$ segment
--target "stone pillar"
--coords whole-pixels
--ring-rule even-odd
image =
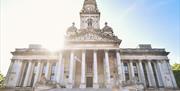
[[[65,85],[64,82],[64,58],[62,57],[61,62],[61,64],[60,68],[61,66],[61,70],[60,73],[61,71],[60,76],[60,83],[61,85]]]
[[[122,75],[123,76],[122,72],[123,74],[122,69],[122,64],[119,50],[117,51],[116,52],[116,59],[117,57],[116,62],[117,60],[116,64],[117,62],[117,67],[118,73],[119,83],[121,84],[123,80],[123,79]]]
[[[25,78],[23,86],[25,87],[28,86],[28,83],[30,76],[31,71],[30,73],[32,66],[32,61],[30,59],[28,66],[27,72]]]
[[[33,80],[33,76],[35,67],[35,61],[34,63],[32,59],[31,63],[32,61],[32,65],[30,71],[28,80],[27,85],[27,86],[31,86],[31,81]]]
[[[105,52],[105,68],[106,82],[106,86],[107,88],[111,88],[110,74],[109,60],[109,55],[107,49]]]
[[[46,70],[45,77],[48,81],[49,80],[50,68],[50,63],[48,59],[46,66]]]
[[[162,72],[163,75],[162,75],[164,79],[164,87],[166,88],[170,88],[172,85],[172,83],[171,83],[168,71],[167,66],[165,60],[162,60],[161,62],[161,66],[163,71]]]
[[[124,62],[122,61],[121,65],[122,63],[122,68],[121,66],[122,70],[122,78],[124,82],[125,80],[125,73]]]
[[[150,85],[149,83],[150,87],[156,87],[156,84],[154,74],[152,67],[151,62],[152,61],[148,60],[148,68],[150,80],[149,79]]]
[[[74,61],[74,52],[72,50],[70,56],[69,69],[69,76],[68,81],[67,88],[73,88],[73,75]]]
[[[35,86],[38,80],[40,68],[41,62],[39,61],[37,66],[36,69],[35,77],[34,81],[33,86]]]
[[[56,73],[57,71],[56,78],[56,82],[59,83],[60,83],[60,77],[61,79],[60,75],[61,76],[60,74],[64,73],[62,72],[61,71],[62,59],[62,55],[63,54],[59,53],[59,57],[56,68]]]
[[[8,87],[9,87],[9,84],[8,83],[12,81],[9,81],[11,74],[11,73],[13,69],[14,63],[15,63],[14,60],[11,60],[10,66],[7,73],[5,80],[5,86]]]
[[[93,78],[93,88],[99,88],[98,79],[98,72],[97,68],[98,70],[97,65],[97,50],[94,50],[93,57],[93,73],[94,71]]]
[[[172,69],[169,62],[167,60],[166,62],[167,66],[171,79],[173,86],[173,88],[178,88],[176,82],[174,75],[172,71]]]
[[[139,69],[140,75],[139,73],[140,77],[140,80],[144,85],[146,88],[146,82],[144,72],[142,64],[142,60],[139,60]]]
[[[131,77],[130,75],[131,79],[132,80],[133,80],[135,76],[133,64],[132,60],[130,60],[130,71]]]
[[[21,78],[20,77],[22,66],[22,62],[23,61],[19,60],[14,61],[16,62],[16,68],[17,66],[16,73],[15,84],[13,85],[17,86],[19,81],[17,81]]]
[[[85,50],[82,51],[82,55],[81,68],[81,81],[80,88],[86,88],[86,81],[85,83],[86,79],[85,73],[86,71],[86,61],[85,63],[86,55]]]
[[[37,82],[39,82],[41,80],[43,68],[43,63],[40,63],[39,72]]]
[[[159,87],[163,87],[162,77],[161,74],[160,69],[158,65],[158,62],[153,62],[155,69],[157,79],[158,83],[158,84]],[[158,60],[157,59],[157,61],[158,61]]]
[[[161,61],[159,59],[157,62],[157,65],[159,76],[162,80],[162,87],[165,86],[163,87],[167,86],[165,84],[164,74],[164,71],[162,67]]]

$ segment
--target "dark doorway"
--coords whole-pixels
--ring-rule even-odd
[[[87,77],[86,80],[86,87],[93,87],[93,78],[91,77]]]

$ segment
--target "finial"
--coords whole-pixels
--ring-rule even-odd
[[[72,25],[75,26],[75,23],[73,21]]]
[[[109,23],[105,22],[105,26],[109,25],[107,24]]]

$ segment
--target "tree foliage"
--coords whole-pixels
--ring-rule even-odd
[[[0,88],[3,88],[4,86],[5,77],[3,76],[1,72],[0,73]]]
[[[177,64],[173,64],[172,69],[175,70],[180,70],[180,64],[175,63]]]
[[[174,64],[172,67],[175,78],[177,83],[178,87],[180,87],[180,64]]]

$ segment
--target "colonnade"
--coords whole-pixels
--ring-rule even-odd
[[[164,87],[175,88],[177,87],[174,76],[171,69],[169,62],[166,60],[147,60],[149,59],[141,60],[136,60],[122,59],[119,50],[113,52],[115,52],[115,57],[113,57],[117,60],[114,60],[116,64],[115,65],[117,69],[117,72],[119,84],[122,84],[127,81],[126,70],[127,70],[124,64],[127,62],[128,72],[130,80],[132,80],[136,77],[136,73],[139,81],[140,82],[144,84],[144,86],[149,87]],[[11,77],[14,77],[14,83],[18,86],[26,87],[30,86],[31,87],[35,86],[37,82],[41,80],[42,76],[43,76],[48,80],[52,80],[58,83],[63,84],[65,83],[64,74],[64,66],[65,68],[63,57],[63,53],[59,53],[58,59],[50,60],[12,60],[9,70],[7,75],[9,75],[7,81],[10,82],[11,73],[13,72],[16,74]],[[103,51],[104,55],[104,68],[105,86],[106,88],[110,88],[112,87],[110,69],[109,56],[109,52],[110,51],[107,50]],[[69,60],[68,82],[66,85],[67,88],[73,88],[74,72],[75,53],[74,51],[70,51]],[[86,50],[83,50],[81,55],[81,71],[80,88],[86,88],[86,57],[89,55],[86,55]],[[97,52],[99,50],[93,50],[93,80],[93,88],[99,88],[98,75]],[[10,84],[12,83],[8,83],[6,84]],[[136,64],[136,66],[133,65]]]

